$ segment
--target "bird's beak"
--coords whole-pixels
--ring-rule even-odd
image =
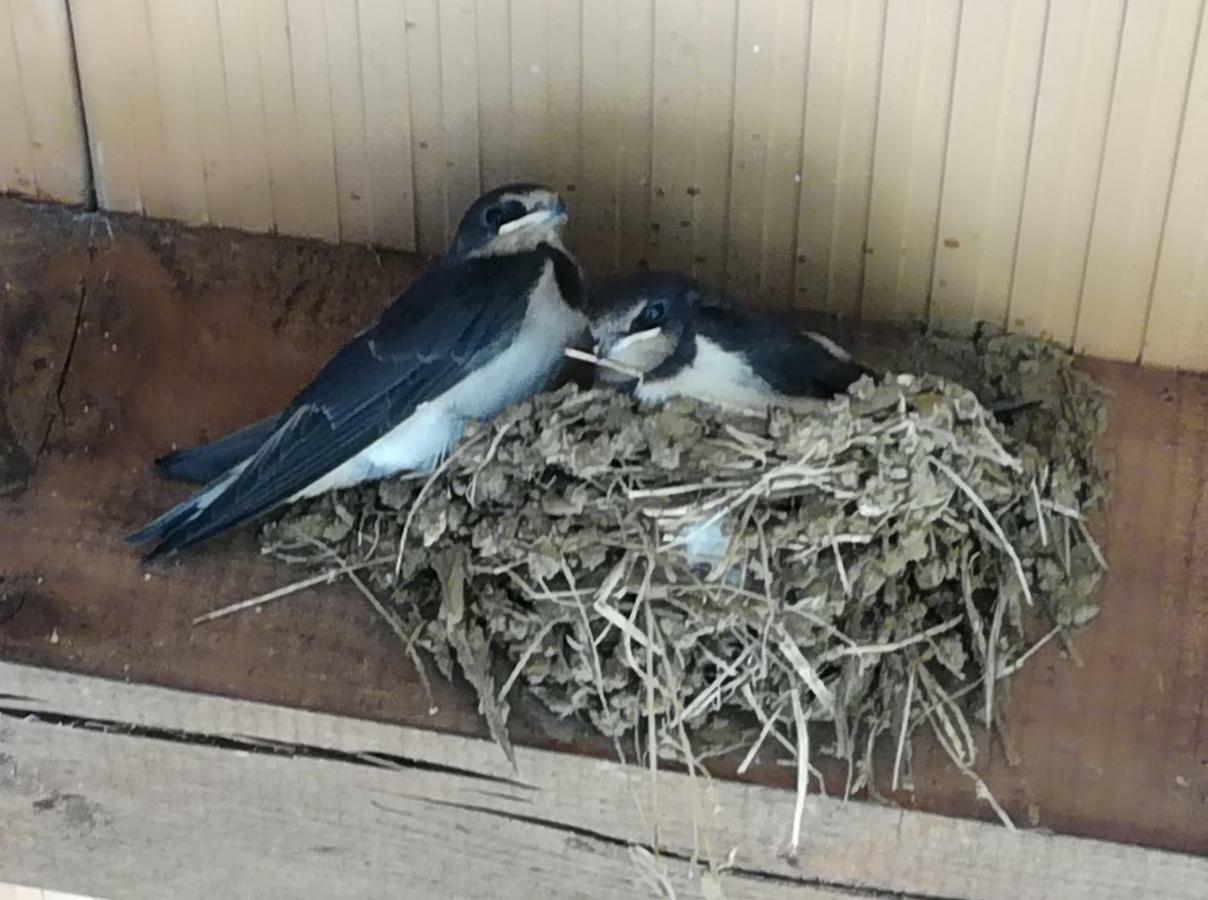
[[[549,225],[562,226],[567,220],[568,216],[566,204],[560,196],[555,195],[551,201],[539,204],[535,209],[524,216],[501,225],[497,233],[501,236],[529,227],[537,225]]]
[[[614,358],[623,355],[626,349],[653,338],[659,334],[661,329],[657,327],[630,334],[610,333],[599,339],[596,346],[595,352],[597,356],[603,359]]]

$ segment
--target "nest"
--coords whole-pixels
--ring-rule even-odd
[[[693,764],[709,753],[742,748],[744,770],[761,750],[787,754],[808,779],[811,731],[827,736],[812,749],[849,762],[849,791],[872,783],[872,744],[883,733],[895,742],[893,785],[909,771],[910,734],[921,725],[932,731],[959,768],[971,774],[976,758],[973,723],[992,725],[1002,682],[1043,642],[1095,615],[1094,590],[1105,564],[1086,527],[1086,514],[1103,502],[1105,480],[1092,448],[1105,427],[1104,403],[1089,379],[1073,370],[1068,354],[1042,342],[999,336],[961,344],[974,390],[933,374],[864,379],[818,414],[778,409],[755,415],[730,413],[686,399],[647,409],[620,394],[564,388],[524,403],[470,434],[434,475],[390,480],[298,505],[262,533],[265,551],[292,562],[361,568],[355,578],[413,651],[422,647],[446,677],[458,666],[479,692],[483,714],[506,750],[507,697],[523,688],[559,716],[580,716],[617,741]],[[1004,426],[983,404],[1022,396],[1041,399]]]

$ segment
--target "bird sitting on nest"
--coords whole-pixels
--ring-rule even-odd
[[[693,278],[672,272],[644,271],[602,282],[593,293],[589,309],[601,381],[630,390],[639,401],[655,403],[686,396],[730,408],[759,409],[774,405],[810,408],[846,391],[859,378],[872,372],[825,335],[797,330],[735,304],[721,305]]]
[[[378,323],[345,346],[283,412],[219,440],[157,461],[169,476],[207,481],[201,490],[130,537],[130,542],[160,541],[145,559],[176,551],[218,534],[294,500],[408,470],[432,468],[449,451],[470,419],[487,419],[544,388],[563,365],[563,350],[584,331],[582,270],[561,242],[568,211],[558,194],[531,183],[501,187],[480,197],[463,216],[452,244],[384,313]]]

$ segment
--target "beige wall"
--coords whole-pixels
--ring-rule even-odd
[[[65,0],[0,0],[0,193],[7,192],[70,203],[83,203],[89,196],[88,171],[71,48],[71,39]]]
[[[1208,33],[1201,0],[550,0],[70,0],[98,199],[107,209],[437,252],[463,208],[481,189],[518,176],[545,179],[569,193],[575,243],[595,269],[651,264],[687,268],[767,305],[808,307],[872,319],[912,317],[960,327],[980,318],[1047,335],[1097,355],[1208,370]],[[0,0],[12,8],[56,9],[62,0]]]

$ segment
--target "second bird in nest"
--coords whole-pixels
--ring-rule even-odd
[[[691,277],[671,272],[643,271],[603,282],[594,290],[589,310],[597,357],[604,362],[598,374],[602,381],[629,390],[642,402],[661,402],[677,397],[688,397],[728,407],[755,409],[772,405],[810,407],[842,393],[864,374],[873,374],[836,343],[823,335],[795,330],[753,310],[712,302],[704,288]]]

